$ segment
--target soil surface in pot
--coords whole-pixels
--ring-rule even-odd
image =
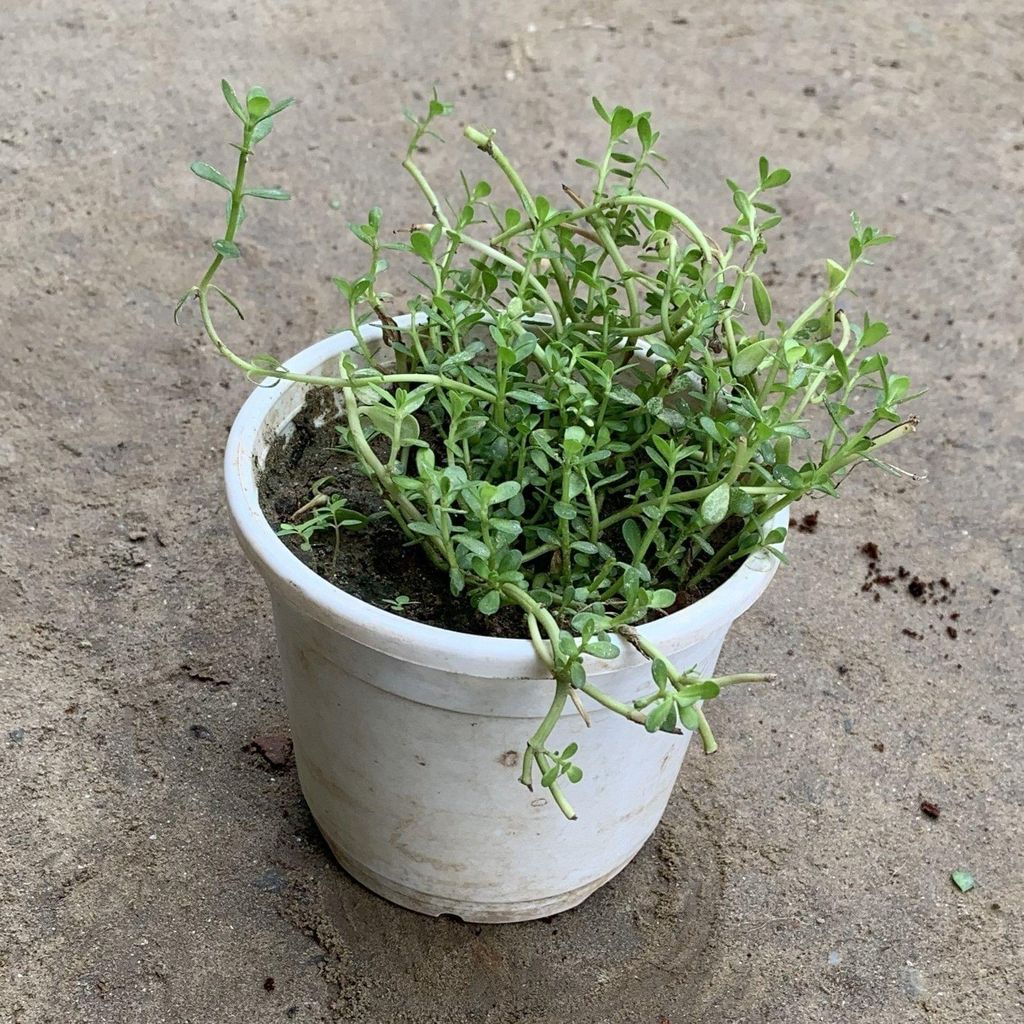
[[[302,409],[292,422],[293,429],[277,438],[270,448],[258,483],[261,509],[275,531],[311,500],[313,484],[329,477],[324,493],[344,495],[348,508],[375,517],[366,528],[342,531],[336,554],[333,530],[320,531],[311,539],[310,550],[303,550],[301,538],[289,534],[280,539],[304,564],[341,589],[384,610],[397,611],[390,603],[400,597],[408,598],[400,613],[408,618],[453,631],[494,637],[527,638],[521,610],[508,606],[492,616],[481,616],[464,597],[452,597],[447,574],[438,570],[417,546],[409,543],[385,509],[382,500],[352,454],[342,448],[335,427],[341,423],[333,396],[328,389],[310,389]],[[681,592],[675,611],[707,594],[732,574],[730,570],[691,592]]]

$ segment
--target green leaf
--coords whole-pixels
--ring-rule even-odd
[[[247,93],[247,110],[250,117],[253,121],[260,119],[268,113],[271,107],[271,102],[266,93],[261,87],[254,87]]]
[[[889,332],[887,325],[879,321],[872,323],[866,323],[861,336],[861,346],[866,348],[875,345],[886,337]]]
[[[679,717],[681,722],[684,727],[692,732],[698,730],[700,723],[700,719],[695,709],[691,706],[681,706],[679,709]]]
[[[190,164],[190,169],[194,174],[203,179],[211,182],[228,191],[232,191],[232,185],[226,177],[226,176],[205,162],[197,161]]]
[[[285,190],[278,188],[248,188],[244,190],[244,195],[270,200],[282,201],[291,199],[291,194]]]
[[[473,554],[485,559],[489,558],[491,554],[490,550],[480,539],[469,534],[461,534],[455,537],[456,543],[465,548]]]
[[[562,445],[564,453],[567,457],[571,458],[579,454],[583,449],[586,442],[586,434],[582,427],[576,426],[570,426],[565,431]]]
[[[459,595],[465,587],[465,578],[463,572],[458,567],[454,567],[449,570],[450,586],[451,591],[454,596]]]
[[[679,699],[692,703],[698,700],[712,699],[720,694],[720,688],[714,680],[702,680],[681,686],[677,691]]]
[[[593,640],[588,643],[584,649],[585,653],[597,658],[610,660],[618,657],[620,650],[617,645],[609,641],[603,641]]]
[[[607,112],[599,100],[595,97],[591,97],[592,104],[599,117],[607,123],[610,123],[611,119]]]
[[[224,239],[218,239],[212,243],[213,249],[221,256],[229,259],[241,257],[241,252],[237,244],[232,241]]]
[[[791,490],[801,490],[804,486],[802,477],[798,472],[788,465],[781,464],[775,466],[771,472],[776,481]]]
[[[411,233],[410,240],[410,246],[413,252],[422,260],[427,263],[433,262],[433,248],[429,236],[423,232],[418,231]]]
[[[669,407],[664,407],[657,415],[658,419],[668,425],[672,430],[679,431],[685,430],[689,426],[689,421],[677,409]]]
[[[252,139],[254,144],[258,143],[264,139],[272,131],[273,123],[271,118],[268,116],[259,120],[253,130]]]
[[[221,87],[225,100],[232,111],[244,124],[248,122],[248,117],[241,103],[233,89],[226,79],[221,79]]]
[[[646,149],[650,148],[653,140],[652,132],[649,118],[646,116],[640,116],[637,120],[636,128],[638,138],[642,146]]]
[[[566,776],[571,783],[577,783],[581,781],[583,777],[583,772],[577,765],[570,765],[566,770]]]
[[[838,286],[843,279],[846,272],[844,268],[833,260],[827,258],[826,265],[829,288],[834,289]]]
[[[492,615],[498,611],[501,601],[500,593],[496,590],[490,590],[483,595],[477,602],[477,610],[482,614],[488,616]]]
[[[260,116],[259,120],[264,121],[274,116],[295,103],[295,99],[290,97],[276,103],[268,110]]]
[[[668,664],[663,658],[657,657],[651,663],[651,671],[654,681],[661,690],[667,685],[670,677],[670,669]]]
[[[628,109],[618,105],[613,112],[610,123],[610,134],[613,141],[622,136],[631,126],[633,122],[633,113]]]
[[[734,488],[731,493],[730,498],[730,512],[741,517],[748,517],[753,511],[754,504],[752,496],[738,488]]]
[[[741,190],[735,190],[732,197],[734,204],[747,222],[754,220],[754,210],[749,196]]]
[[[809,431],[802,426],[796,423],[788,423],[784,424],[779,424],[775,429],[777,433],[797,438],[806,439],[811,436]]]
[[[266,371],[271,371],[279,369],[281,365],[280,361],[274,356],[269,354],[257,354],[250,357],[249,361],[256,369],[249,370],[246,374],[247,379],[256,384],[261,384],[266,378]],[[270,384],[277,383],[275,378]]]
[[[700,415],[699,420],[700,424],[704,431],[712,438],[719,441],[723,440],[723,435],[714,419],[706,415]]]
[[[648,711],[645,719],[644,726],[647,732],[652,733],[657,732],[667,720],[669,713],[674,708],[674,701],[670,698],[666,698],[656,705],[652,710]]]
[[[770,173],[763,181],[762,188],[769,189],[779,187],[788,183],[791,177],[790,171],[783,168],[779,168]]]
[[[715,525],[721,522],[728,514],[730,499],[730,486],[726,483],[721,483],[703,499],[700,508],[701,517],[710,525]]]
[[[951,880],[963,894],[969,891],[975,886],[975,880],[972,874],[964,869],[958,869],[951,872]]]
[[[648,594],[648,607],[656,609],[660,609],[668,607],[675,603],[677,596],[675,592],[669,589],[658,589]]]
[[[764,339],[752,343],[739,350],[732,362],[732,369],[734,374],[738,379],[754,372],[763,361],[770,355],[774,339]]]
[[[425,536],[436,537],[440,536],[440,530],[433,524],[422,521],[412,521],[407,524],[410,531]]]
[[[640,528],[635,519],[628,519],[623,523],[622,530],[623,538],[631,553],[635,556],[642,542],[642,536]]]
[[[750,278],[755,308],[758,318],[763,326],[770,322],[772,314],[772,304],[768,293],[760,278],[755,274],[751,274]]]
[[[521,485],[515,481],[507,481],[498,485],[489,499],[488,504],[491,505],[502,503],[508,501],[515,496],[520,493]]]
[[[643,405],[642,400],[632,391],[620,384],[616,384],[611,387],[609,391],[609,395],[615,402],[632,407],[638,407]]]

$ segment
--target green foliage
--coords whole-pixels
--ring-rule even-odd
[[[409,117],[415,127],[403,165],[427,199],[429,220],[412,228],[407,241],[383,241],[379,208],[351,230],[368,248],[368,270],[356,279],[335,278],[359,341],[359,358],[346,355],[335,378],[303,378],[274,364],[247,361],[227,348],[212,324],[206,297],[221,256],[238,255],[233,239],[242,197],[287,198],[279,189],[244,189],[245,163],[255,128],[279,109],[259,90],[250,91],[244,108],[224,86],[229,105],[246,127],[225,237],[214,245],[219,255],[196,290],[208,333],[223,354],[249,374],[327,384],[342,391],[346,418],[345,439],[403,530],[449,577],[452,593],[489,616],[508,604],[522,609],[535,648],[556,681],[552,710],[527,745],[521,781],[531,784],[534,764],[565,814],[575,816],[558,786],[581,778],[570,749],[554,753],[545,744],[567,700],[587,697],[652,731],[699,730],[707,750],[715,745],[699,703],[716,695],[724,682],[677,671],[630,628],[671,607],[680,593],[718,579],[759,548],[776,553],[786,531],[767,527],[777,513],[806,495],[834,497],[845,476],[862,460],[883,466],[878,451],[915,427],[898,410],[910,397],[908,378],[890,374],[886,355],[867,352],[888,334],[882,322],[853,323],[836,305],[856,268],[891,238],[853,218],[848,260],[828,260],[820,292],[791,320],[778,319],[768,287],[754,269],[782,217],[766,196],[791,176],[762,157],[753,187],[727,181],[738,217],[723,229],[725,244],[713,243],[683,211],[644,192],[640,182],[661,162],[650,114],[593,102],[607,135],[600,156],[577,161],[594,179],[588,189],[566,187],[563,206],[530,190],[489,133],[466,127],[465,137],[495,161],[513,202],[503,206],[490,182],[462,180],[462,196],[445,207],[415,161],[420,144],[451,109],[434,94],[424,117]],[[655,692],[632,707],[619,704],[588,681],[589,660],[616,658],[618,635],[650,656]],[[379,279],[389,266],[384,251],[415,262],[422,291],[409,305],[413,322],[400,328],[386,314]],[[385,345],[375,354],[362,340],[360,328],[371,319],[383,323]],[[226,179],[207,164],[192,169],[223,189]]]
[[[334,536],[332,566],[337,564],[341,537],[344,531],[365,528],[370,518],[348,507],[343,496],[339,494],[328,495],[322,491],[323,487],[331,483],[331,478],[323,478],[313,485],[313,498],[292,517],[292,521],[281,524],[278,529],[278,536],[296,536],[300,538],[300,549],[310,551],[315,537],[323,532]],[[300,520],[299,515],[306,515]]]

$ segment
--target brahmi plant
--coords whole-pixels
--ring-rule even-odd
[[[251,199],[287,200],[287,192],[247,184],[248,162],[290,100],[274,103],[257,87],[242,101],[225,81],[223,94],[242,127],[234,179],[201,162],[192,171],[228,192],[226,225],[205,275],[181,300],[195,299],[207,334],[222,355],[257,382],[295,381],[340,391],[344,412],[341,442],[375,485],[390,516],[449,581],[454,601],[469,601],[485,617],[513,605],[554,684],[551,708],[525,746],[520,780],[530,788],[538,777],[567,818],[575,817],[563,785],[581,780],[574,743],[559,751],[551,737],[568,700],[586,720],[591,701],[650,731],[696,730],[710,753],[716,745],[701,704],[729,684],[771,678],[761,673],[711,678],[676,668],[634,628],[722,580],[752,553],[765,548],[777,556],[786,530],[767,527],[779,511],[807,495],[836,496],[842,480],[862,461],[900,472],[879,459],[883,449],[916,427],[897,410],[910,397],[908,377],[890,374],[887,357],[874,349],[888,334],[884,322],[850,317],[836,306],[856,270],[889,237],[853,218],[847,256],[825,262],[824,284],[797,315],[780,319],[756,266],[781,218],[768,197],[791,177],[762,158],[752,186],[727,181],[737,213],[720,243],[709,238],[685,212],[643,190],[661,159],[649,114],[593,103],[606,139],[598,158],[576,161],[590,179],[566,184],[559,202],[533,192],[488,131],[465,127],[464,137],[492,159],[512,203],[499,201],[490,183],[462,178],[459,200],[444,203],[416,161],[421,144],[451,107],[434,96],[414,125],[403,165],[427,201],[424,222],[405,232],[384,231],[380,208],[351,229],[368,250],[367,270],[353,279],[336,278],[357,338],[364,323],[380,322],[386,343],[376,355],[360,337],[357,356],[344,354],[332,376],[290,373],[274,356],[242,357],[221,337],[211,307],[216,297],[239,309],[214,280],[223,263],[243,255],[236,238]],[[614,660],[625,641],[651,659],[651,692],[630,705],[611,698],[588,678],[584,656]],[[396,325],[380,282],[393,253],[415,258],[421,291],[409,304],[410,322]],[[366,528],[364,520],[337,503],[289,532]]]

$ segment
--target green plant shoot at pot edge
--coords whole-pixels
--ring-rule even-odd
[[[223,262],[243,254],[235,238],[250,199],[288,199],[281,189],[248,187],[247,162],[289,100],[274,103],[258,88],[241,101],[225,81],[223,92],[243,131],[234,180],[200,162],[192,171],[228,192],[227,224],[205,276],[182,299],[196,298],[207,335],[222,354],[256,382],[296,381],[340,390],[344,403],[343,438],[403,532],[450,580],[452,594],[490,616],[506,605],[521,608],[534,649],[554,679],[551,709],[526,743],[520,780],[530,788],[538,778],[567,817],[575,817],[563,787],[582,778],[574,743],[559,751],[550,738],[569,700],[588,723],[587,702],[595,702],[652,732],[696,730],[710,753],[716,745],[701,704],[728,685],[772,678],[761,673],[713,678],[678,669],[632,627],[724,576],[759,548],[776,553],[786,531],[765,528],[777,513],[806,495],[836,496],[841,480],[862,461],[902,473],[881,460],[882,450],[917,426],[896,411],[910,397],[908,378],[889,373],[887,357],[874,348],[888,333],[883,322],[848,317],[836,304],[870,251],[892,239],[854,218],[847,257],[828,261],[821,291],[793,319],[780,319],[756,266],[781,218],[769,198],[791,175],[762,158],[752,187],[727,182],[738,214],[720,245],[708,238],[685,212],[643,191],[642,182],[661,159],[649,114],[593,103],[607,139],[598,159],[576,161],[592,180],[565,185],[560,203],[532,192],[491,134],[467,126],[464,137],[492,158],[512,203],[499,202],[489,182],[463,179],[459,201],[443,203],[415,160],[420,143],[451,108],[435,95],[414,126],[403,166],[425,197],[430,215],[400,240],[382,232],[379,208],[351,229],[369,250],[368,269],[355,279],[337,279],[354,333],[372,319],[384,325],[384,362],[360,339],[361,361],[343,354],[335,376],[292,374],[274,356],[241,357],[221,338],[210,307],[214,293],[239,310],[213,280]],[[587,658],[615,659],[622,643],[632,644],[651,660],[651,693],[630,705],[616,701],[588,679]],[[422,293],[409,304],[413,322],[400,329],[391,318],[380,282],[392,253],[417,259]]]

